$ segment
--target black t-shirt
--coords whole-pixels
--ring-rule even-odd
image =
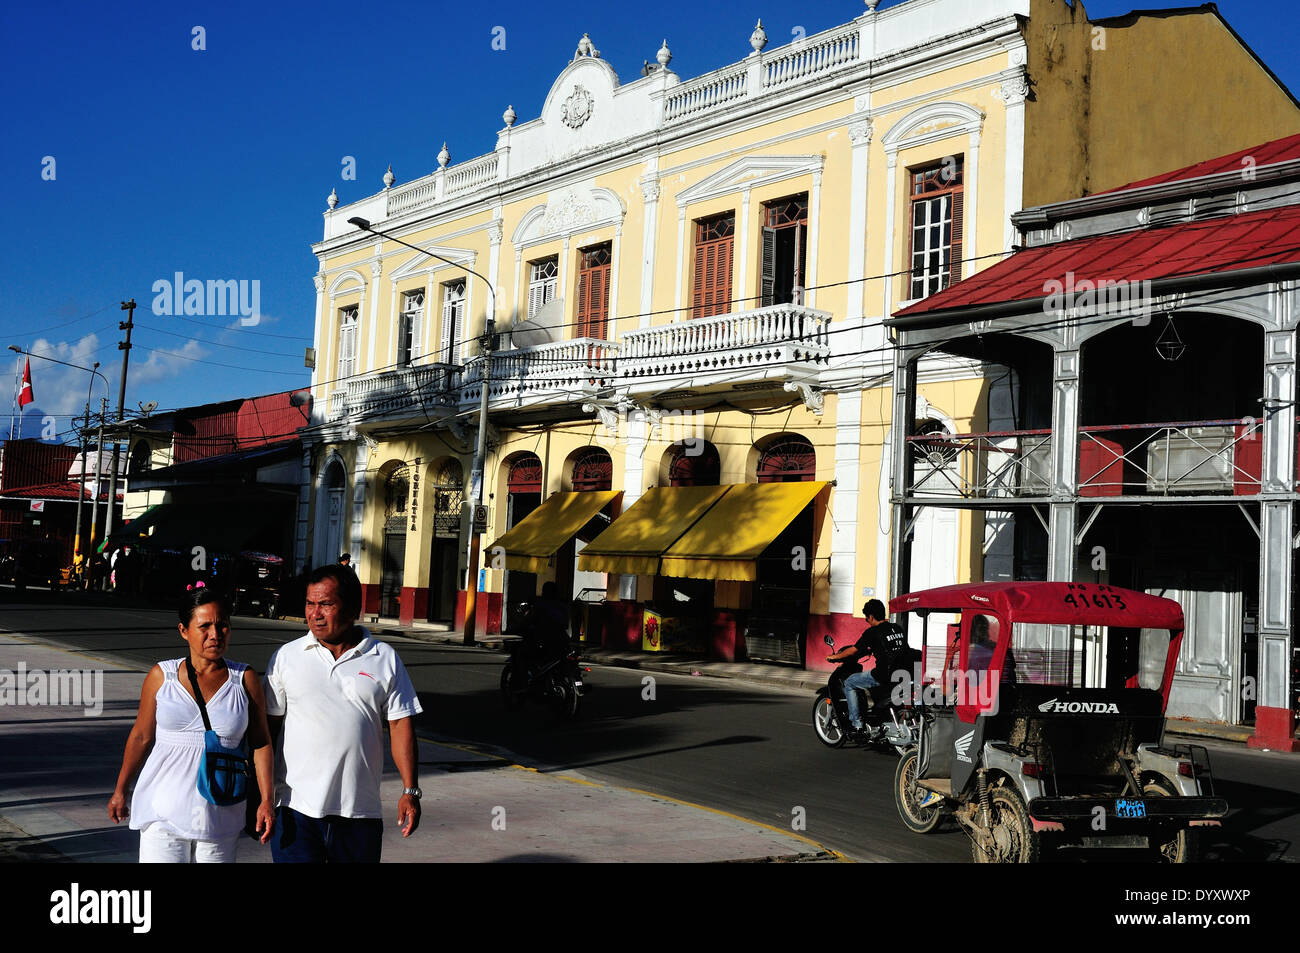
[[[875,672],[880,673],[890,673],[894,660],[902,650],[906,649],[906,636],[899,627],[890,622],[886,621],[866,630],[856,643],[860,657],[870,653],[876,660]],[[877,674],[877,681],[881,684],[888,684],[888,679],[881,679]]]

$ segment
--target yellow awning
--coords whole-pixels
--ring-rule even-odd
[[[757,558],[828,484],[823,481],[733,485],[725,495],[662,555],[661,575],[673,577],[753,581],[757,578]]]
[[[622,491],[589,491],[585,492],[563,492],[554,494],[489,546],[485,552],[485,564],[492,568],[498,550],[504,550],[506,569],[538,573],[545,571],[553,555],[571,539],[599,512],[611,501],[622,495]]]
[[[578,559],[579,571],[657,575],[660,570],[660,557],[729,490],[729,486],[705,487],[658,487],[650,489],[583,550]]]

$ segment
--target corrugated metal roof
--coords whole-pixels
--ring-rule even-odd
[[[1300,205],[1181,224],[1159,228],[1066,241],[1024,250],[894,315],[895,320],[998,303],[1044,299],[1051,293],[1049,282],[1079,285],[1080,281],[1143,281],[1219,273],[1271,265],[1300,262]]]

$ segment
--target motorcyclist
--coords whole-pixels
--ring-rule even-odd
[[[569,604],[560,599],[558,587],[553,580],[543,584],[540,596],[533,604],[527,617],[524,636],[530,667],[537,669],[566,654],[569,648]]]
[[[851,733],[860,735],[865,729],[862,719],[859,691],[867,691],[881,684],[873,675],[878,673],[887,678],[895,657],[907,648],[906,637],[900,628],[887,620],[885,607],[879,599],[871,599],[863,605],[863,613],[867,627],[857,642],[853,645],[827,656],[828,661],[846,661],[870,655],[876,660],[872,671],[854,673],[843,680]]]

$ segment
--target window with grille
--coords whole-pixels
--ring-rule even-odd
[[[408,365],[420,355],[422,330],[424,311],[425,293],[423,289],[404,293],[402,311],[399,319],[396,363],[400,366]]]
[[[580,256],[577,291],[577,336],[602,340],[606,337],[609,312],[609,290],[611,271],[612,250],[609,243],[580,250]]]
[[[761,260],[760,291],[762,306],[792,303],[801,305],[806,272],[808,212],[808,196],[804,194],[764,204]]]
[[[338,355],[337,376],[340,380],[353,376],[357,369],[357,336],[359,307],[351,307],[340,310],[339,350]]]
[[[443,305],[438,362],[456,365],[461,364],[461,340],[463,336],[466,289],[466,282],[463,278],[443,284]]]
[[[552,257],[529,263],[530,272],[527,316],[529,320],[535,319],[542,308],[556,297],[558,282],[558,257]]]
[[[911,172],[911,249],[910,298],[919,299],[942,290],[961,277],[964,194],[963,189],[963,157],[956,157],[955,161],[950,158],[941,163]]]
[[[612,489],[612,459],[607,451],[598,447],[589,447],[576,458],[573,466],[572,485],[574,491],[598,491]]]
[[[696,221],[696,233],[694,275],[694,296],[692,317],[699,318],[729,313],[732,309],[732,264],[734,233],[734,212]]]
[[[766,447],[761,453],[757,469],[757,483],[763,483],[812,481],[815,477],[815,452],[810,442],[802,436],[794,435],[780,438]]]
[[[672,447],[669,468],[669,485],[675,487],[720,486],[720,459],[717,449],[710,443],[697,438]]]

